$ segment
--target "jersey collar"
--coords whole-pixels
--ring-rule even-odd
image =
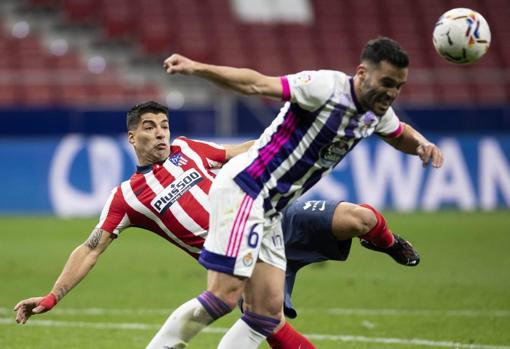
[[[160,162],[157,162],[153,164],[143,165],[145,166],[139,166],[137,165],[136,173],[145,174],[151,171],[152,171],[154,165],[157,164],[162,165],[164,161]]]

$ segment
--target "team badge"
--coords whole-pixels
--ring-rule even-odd
[[[173,164],[177,166],[182,166],[187,164],[188,162],[188,161],[185,156],[181,153],[174,153],[176,154],[172,154],[169,158],[169,161]]]
[[[254,259],[251,252],[247,252],[249,253],[245,255],[242,260],[244,265],[247,267],[251,266],[253,263]]]

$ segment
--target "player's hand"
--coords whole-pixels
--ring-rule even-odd
[[[52,309],[56,305],[57,301],[56,296],[51,293],[44,297],[35,297],[23,300],[16,304],[13,310],[16,311],[16,322],[21,324],[25,324],[32,315],[46,312]]]
[[[177,73],[186,75],[190,75],[194,73],[197,64],[198,63],[188,58],[178,54],[173,54],[165,60],[163,66],[165,70],[168,74],[177,74]]]
[[[417,153],[419,157],[423,163],[423,167],[427,167],[430,162],[434,168],[439,168],[443,165],[444,159],[441,151],[435,144],[431,143],[425,143],[420,145],[419,145],[417,149]]]

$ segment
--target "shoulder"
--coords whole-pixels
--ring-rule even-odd
[[[393,137],[398,137],[402,133],[403,129],[403,125],[400,121],[398,117],[392,107],[390,107],[385,114],[381,117],[379,122],[376,128],[376,132],[384,136]]]
[[[219,150],[223,150],[225,148],[224,147],[216,143],[208,141],[195,139],[191,139],[183,136],[178,136],[171,144],[171,146],[179,147],[183,147],[201,148],[206,147],[215,148]]]
[[[171,146],[179,146],[187,144],[191,141],[189,138],[182,136],[180,136],[176,138],[171,142]]]
[[[286,76],[289,81],[290,85],[295,88],[311,86],[328,86],[332,87],[337,79],[341,79],[343,73],[337,71],[327,70],[311,70],[307,71],[302,71],[295,74],[291,74]]]
[[[326,70],[318,70],[316,71],[303,71],[299,73],[287,76],[290,89],[290,100],[295,103],[299,104],[303,109],[311,111],[317,109],[327,101],[337,90],[338,84],[342,82],[344,79],[345,74],[336,71]]]

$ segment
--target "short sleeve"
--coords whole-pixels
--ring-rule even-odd
[[[225,148],[221,145],[217,144],[213,142],[208,142],[200,140],[192,140],[185,137],[179,137],[171,144],[180,147],[182,151],[186,154],[185,148],[188,147],[202,158],[205,166],[210,169],[221,168],[225,164],[226,160],[226,152]]]
[[[306,71],[281,77],[282,87],[282,99],[285,101],[290,101],[297,104],[304,109],[310,111],[314,111],[323,105],[332,95],[334,91],[335,75],[333,71],[323,70],[319,71]]]
[[[381,117],[380,121],[376,127],[375,132],[382,136],[392,138],[400,136],[403,130],[403,125],[400,121],[393,109],[390,107],[386,113]]]
[[[116,236],[124,229],[130,226],[130,222],[125,208],[125,202],[123,198],[121,188],[117,186],[111,193],[109,197],[102,210],[98,224],[96,225],[96,229],[101,229],[110,233]]]

